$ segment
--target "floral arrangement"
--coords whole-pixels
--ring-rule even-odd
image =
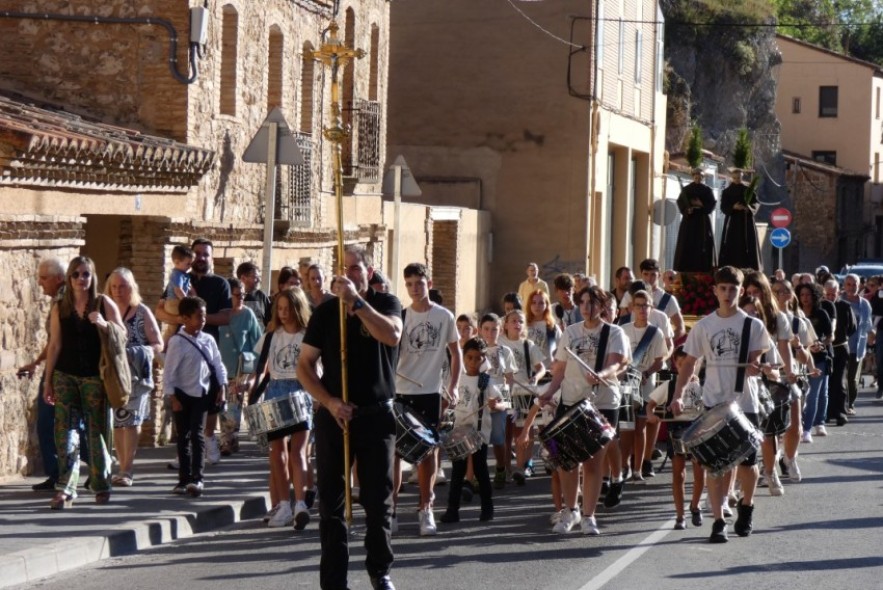
[[[714,293],[714,288],[713,276],[709,273],[688,273],[682,272],[677,275],[679,282],[675,287],[674,294],[680,305],[683,314],[687,315],[704,316],[714,311],[718,305],[717,299]]]

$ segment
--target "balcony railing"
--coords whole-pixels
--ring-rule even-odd
[[[295,166],[284,166],[281,174],[277,175],[277,195],[275,216],[276,220],[288,222],[291,227],[311,227],[313,223],[313,207],[314,201],[312,181],[312,160],[313,144],[311,135],[302,132],[292,131],[305,163]]]

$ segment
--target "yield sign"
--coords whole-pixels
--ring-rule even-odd
[[[304,161],[296,141],[289,128],[280,108],[276,107],[266,118],[244,152],[242,157],[243,161],[253,163],[267,163],[270,136],[269,131],[270,125],[276,123],[277,129],[276,164],[302,165]]]

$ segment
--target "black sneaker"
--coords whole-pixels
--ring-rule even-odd
[[[710,543],[724,543],[728,542],[727,526],[725,520],[721,519],[715,521],[712,526],[712,531],[709,540]]]
[[[645,479],[655,477],[655,472],[653,468],[652,460],[643,460],[641,468],[642,475]]]
[[[610,482],[609,490],[605,496],[604,505],[607,508],[612,508],[618,506],[621,502],[623,490],[623,481],[618,482]]]
[[[317,491],[315,487],[314,487],[306,491],[305,495],[305,499],[304,501],[308,509],[312,509],[317,495]]]
[[[459,512],[457,509],[448,508],[444,514],[440,518],[440,522],[447,524],[456,523],[460,521]]]
[[[741,500],[738,506],[737,505],[738,516],[734,524],[734,531],[741,537],[746,537],[751,534],[753,526],[753,516],[754,504],[747,506],[741,503]]]
[[[788,466],[783,455],[779,460],[779,465],[782,479],[789,479]]]
[[[691,505],[690,509],[691,517],[691,521],[694,527],[700,527],[703,522],[703,516],[701,510],[697,508],[693,508]]]
[[[395,587],[392,582],[389,575],[386,575],[378,577],[370,577],[371,584],[374,590],[395,590]]]
[[[48,477],[46,480],[40,483],[32,485],[32,491],[54,491],[56,483],[54,479]]]
[[[881,389],[877,391],[875,397],[876,400],[880,400],[883,399],[883,389]]]
[[[602,481],[600,495],[602,496],[606,496],[606,495],[609,491],[610,485],[610,481],[608,477],[604,477]]]
[[[479,519],[479,521],[484,522],[490,521],[494,519],[494,511],[492,507],[490,508],[482,508]]]
[[[475,493],[471,485],[464,485],[461,491],[461,502],[466,503],[471,503],[474,497]]]
[[[660,459],[663,455],[661,451],[657,448],[654,448],[651,455],[651,459],[656,460]]]

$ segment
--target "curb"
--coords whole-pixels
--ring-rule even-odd
[[[268,494],[262,494],[241,500],[206,504],[193,511],[161,513],[145,520],[123,523],[114,530],[103,535],[85,536],[51,542],[39,547],[34,547],[0,556],[0,589],[35,581],[108,558],[134,554],[145,549],[232,525],[243,520],[255,519],[265,514],[267,510]]]

